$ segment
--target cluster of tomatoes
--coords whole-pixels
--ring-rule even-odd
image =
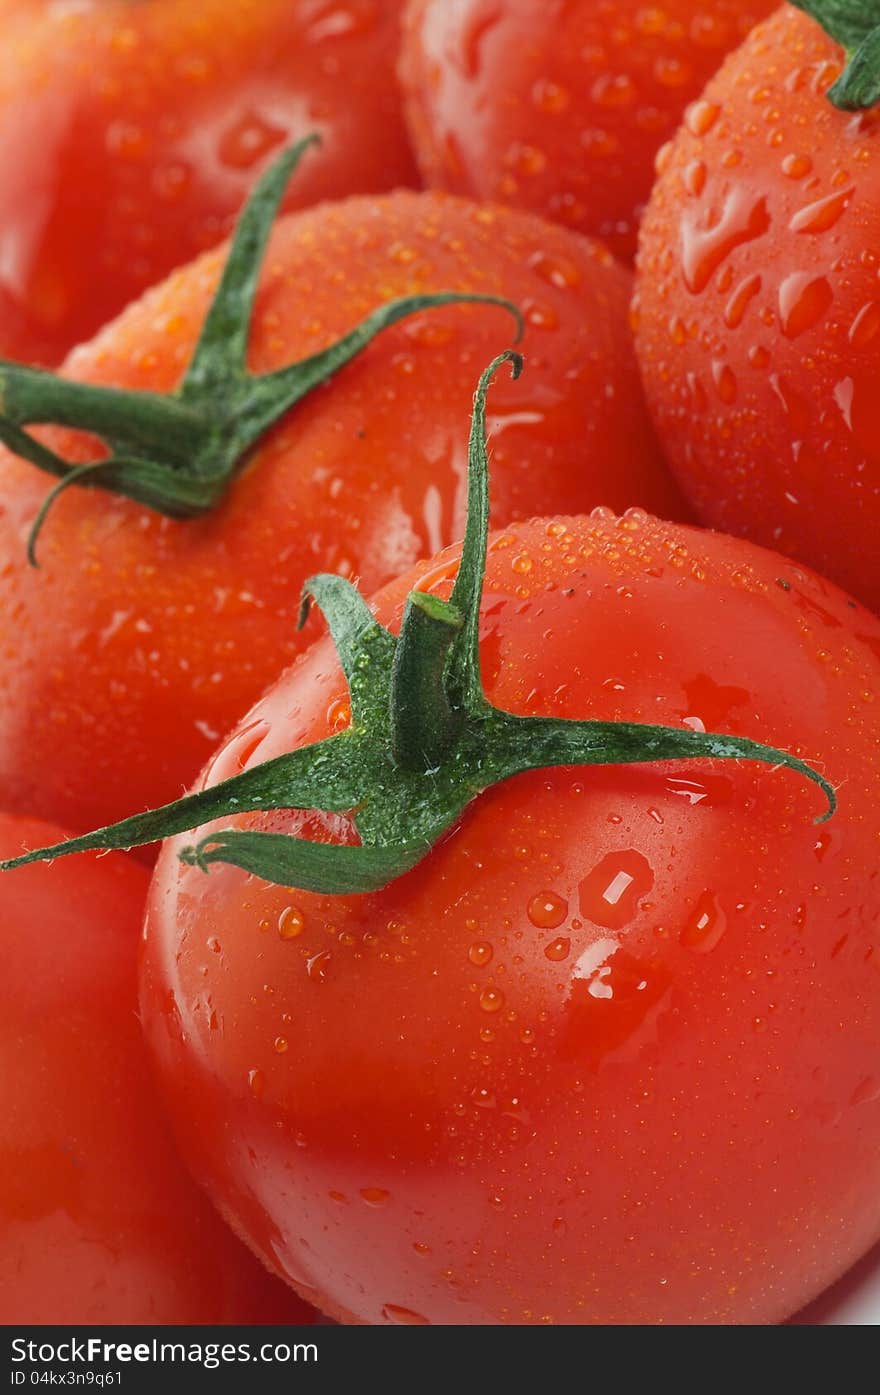
[[[493,503],[479,641],[485,697],[516,717],[623,723],[751,740],[792,754],[835,787],[839,808],[826,823],[815,784],[756,760],[655,760],[528,768],[482,793],[412,871],[370,891],[304,890],[187,853],[192,831],[140,852],[83,855],[0,874],[0,1319],[6,1322],[149,1323],[304,1322],[532,1324],[777,1323],[789,1318],[880,1239],[880,395],[880,107],[843,111],[828,98],[860,40],[858,6],[698,0],[0,0],[0,808],[0,855],[7,859],[230,779],[359,724],[344,646],[297,616],[304,584],[318,572],[356,581],[378,622],[396,636],[411,591],[448,602],[466,525],[469,412],[479,375],[512,338],[508,301],[521,315],[522,376],[497,378],[488,404]],[[236,410],[293,363],[309,363],[395,297],[410,310],[316,380],[242,451],[223,495],[203,510],[150,507],[141,488],[165,446],[186,481],[185,432],[226,417],[228,389],[202,373],[198,415],[181,383],[203,344],[241,207],[280,152],[312,132],[271,233],[249,324],[213,317],[213,354],[240,337],[248,372]],[[224,827],[347,847],[358,843],[353,811],[328,797],[324,811],[267,808],[226,818]]]

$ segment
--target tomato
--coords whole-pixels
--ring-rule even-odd
[[[654,7],[637,0],[438,0],[410,0],[400,66],[410,128],[422,173],[430,185],[523,206],[572,228],[602,237],[622,258],[633,258],[639,219],[652,185],[654,152],[674,133],[688,101],[697,96],[726,53],[741,41],[755,22],[773,9],[775,0],[668,0]]]
[[[180,1141],[194,1172],[257,1253],[275,1263],[301,1293],[344,1322],[536,1324],[774,1323],[784,1319],[839,1275],[878,1238],[880,1165],[880,887],[878,865],[880,622],[824,580],[742,541],[602,509],[593,516],[517,522],[492,540],[482,613],[481,664],[488,699],[514,714],[649,722],[749,737],[793,750],[839,785],[839,812],[818,828],[816,789],[790,770],[708,761],[529,772],[484,793],[416,868],[379,892],[334,897],[271,885],[226,863],[204,872],[177,859],[191,833],[166,842],[150,889],[141,990],[142,1019]],[[204,773],[208,785],[331,734],[347,721],[348,691],[329,638],[322,639],[267,692]],[[394,630],[411,587],[448,599],[459,550],[450,549],[377,594],[373,611]],[[232,828],[297,833],[325,842],[352,842],[348,816],[276,812],[226,818]]]
[[[7,1324],[240,1323],[311,1322],[314,1315],[259,1265],[225,1227],[182,1168],[160,1113],[136,1016],[136,945],[148,877],[143,867],[118,855],[37,868],[0,880],[3,972],[0,1007],[0,1320]],[[58,830],[35,821],[1,815],[0,850],[7,857],[29,842],[58,839]]]
[[[880,417],[875,384],[880,362],[877,242],[880,234],[880,122],[877,110],[847,114],[830,105],[825,93],[842,69],[843,53],[808,16],[786,6],[755,33],[709,85],[660,163],[660,175],[643,227],[636,315],[638,351],[652,411],[669,459],[701,518],[714,526],[767,543],[820,569],[875,609],[880,608],[880,568],[875,540],[880,522]]]
[[[290,208],[352,193],[384,190],[416,181],[393,74],[403,0],[185,0],[90,0],[72,5],[33,0],[29,19],[7,29],[0,87],[0,354],[53,364],[174,267],[222,240],[267,154],[314,129],[321,133],[324,145],[289,193]]]
[[[386,332],[327,386],[316,390],[270,432],[216,510],[190,522],[175,521],[103,492],[72,489],[58,500],[41,535],[38,572],[25,562],[24,541],[47,490],[46,476],[2,450],[0,463],[0,800],[79,830],[178,796],[225,733],[307,641],[295,629],[304,579],[322,569],[357,576],[367,592],[461,534],[465,461],[460,428],[472,396],[475,371],[512,338],[511,317],[495,306],[432,309]],[[358,199],[305,212],[278,223],[257,305],[249,360],[255,372],[276,369],[327,345],[392,295],[446,289],[505,294],[524,308],[528,380],[500,385],[494,402],[497,521],[602,503],[677,513],[683,507],[661,460],[644,408],[627,318],[632,278],[599,246],[521,213],[479,207],[441,195],[401,193],[382,199]],[[193,350],[225,254],[220,250],[172,277],[72,357],[64,373],[81,381],[162,391],[176,386]],[[67,430],[43,433],[65,457],[87,459],[91,449]]]

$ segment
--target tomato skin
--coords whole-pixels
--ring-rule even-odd
[[[258,172],[281,146],[316,129],[324,142],[298,172],[285,205],[290,209],[357,192],[379,191],[417,182],[393,75],[403,0],[349,0],[344,7],[317,0],[147,0],[100,0],[58,7],[41,0],[7,37],[6,55],[0,79],[0,217],[3,274],[0,280],[0,355],[56,365],[73,345],[89,337],[146,288],[226,235]]]
[[[747,763],[555,771],[523,775],[479,799],[451,834],[408,876],[373,896],[332,898],[269,886],[219,864],[206,876],[176,859],[188,836],[165,844],[151,887],[141,988],[142,1018],[180,1141],[195,1173],[259,1254],[273,1257],[300,1291],[342,1321],[535,1324],[773,1323],[785,1318],[841,1273],[879,1236],[880,1124],[877,820],[880,623],[827,583],[743,542],[629,515],[517,523],[491,546],[480,649],[489,699],[518,713],[698,724],[796,749],[842,787],[839,813],[820,829],[817,791],[793,774]],[[207,782],[331,733],[346,696],[330,642],[324,638],[269,691],[206,770]],[[378,594],[375,612],[394,626],[412,582],[447,597],[458,552],[450,550]],[[349,838],[343,819],[278,813],[222,823]]]
[[[41,537],[38,573],[25,563],[24,538],[51,481],[0,450],[0,553],[6,565],[0,581],[0,796],[8,807],[32,811],[81,831],[179,796],[226,731],[308,641],[295,630],[301,586],[316,571],[338,571],[357,576],[368,593],[463,531],[465,424],[478,373],[513,337],[512,319],[503,309],[465,306],[429,312],[386,333],[330,384],[299,405],[265,440],[218,509],[196,522],[173,522],[103,492],[71,490],[58,502]],[[507,295],[525,308],[527,370],[520,384],[501,383],[495,395],[495,519],[633,501],[672,514],[684,508],[661,459],[644,408],[627,318],[631,279],[602,248],[523,214],[473,206],[444,196],[403,194],[312,209],[278,224],[257,308],[251,358],[255,371],[272,370],[324,347],[386,297],[456,287]],[[174,387],[193,349],[220,266],[220,251],[177,274],[71,358],[67,371],[79,379],[159,390]],[[58,431],[47,435],[68,458],[89,458],[80,439]]]
[[[687,102],[696,96],[728,51],[743,39],[753,24],[774,9],[775,0],[668,0],[654,8],[636,0],[542,0],[412,0],[406,14],[400,66],[411,136],[427,184],[479,198],[494,198],[530,209],[574,229],[603,238],[619,257],[633,259],[638,222],[652,187],[654,153],[675,131]]]
[[[136,1015],[137,931],[147,887],[147,872],[128,857],[115,856],[29,868],[0,878],[3,974],[0,1001],[0,1319],[5,1324],[311,1322],[314,1315],[256,1262],[225,1227],[182,1168],[159,1110]],[[58,839],[59,829],[32,820],[0,815],[0,857]]]
[[[848,115],[833,108],[824,94],[841,68],[842,51],[805,15],[786,5],[732,56],[693,109],[660,164],[660,176],[644,222],[635,314],[638,350],[651,409],[671,463],[703,522],[772,546],[821,570],[877,611],[880,607],[880,564],[875,544],[880,518],[880,421],[875,384],[880,365],[876,248],[880,230],[880,120],[876,111]]]

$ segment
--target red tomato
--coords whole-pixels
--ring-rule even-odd
[[[163,1324],[312,1322],[314,1314],[263,1270],[226,1228],[183,1170],[158,1108],[136,1015],[136,939],[147,883],[145,869],[121,855],[102,860],[84,859],[0,879],[3,969],[0,1004],[0,1320],[6,1324]],[[1,815],[0,856],[59,835],[52,826]]]
[[[400,67],[411,132],[422,171],[429,184],[478,197],[502,199],[603,239],[623,258],[633,258],[639,219],[652,185],[654,153],[677,127],[687,102],[697,95],[723,58],[774,5],[776,0],[667,0],[657,7],[630,0],[410,0]]]
[[[323,147],[290,189],[288,209],[351,193],[388,189],[416,180],[393,75],[402,0],[185,0],[89,0],[69,6],[34,0],[28,22],[6,31],[0,100],[0,354],[53,364],[169,271],[223,238],[269,153],[314,129],[323,135]]]
[[[178,796],[223,735],[307,641],[295,632],[300,590],[307,576],[326,569],[360,577],[366,591],[461,535],[465,494],[462,433],[477,371],[512,335],[511,317],[496,307],[456,306],[426,313],[385,333],[327,387],[318,389],[267,436],[218,509],[193,522],[174,522],[107,493],[72,489],[56,505],[41,536],[39,572],[26,565],[23,543],[47,489],[47,476],[0,450],[0,800],[81,830]],[[621,508],[633,502],[673,514],[682,508],[646,419],[627,319],[631,280],[602,247],[520,213],[475,206],[442,196],[401,193],[382,200],[354,200],[305,212],[279,224],[267,260],[251,344],[251,367],[266,372],[323,348],[390,296],[444,288],[499,293],[523,305],[529,381],[500,384],[494,397],[496,521],[605,503]],[[191,355],[225,254],[221,250],[171,278],[70,360],[66,373],[80,380],[163,391],[174,387]],[[65,456],[83,458],[84,444],[67,431],[45,434]]]
[[[257,1253],[277,1264],[298,1290],[342,1320],[376,1323],[778,1323],[833,1280],[878,1238],[880,1169],[880,908],[877,849],[880,623],[820,578],[740,541],[652,521],[634,510],[618,520],[603,511],[595,517],[530,521],[496,535],[489,554],[481,652],[487,696],[513,713],[644,721],[738,734],[793,749],[841,786],[839,813],[819,829],[817,791],[796,774],[747,762],[556,770],[519,776],[480,798],[417,869],[377,894],[333,898],[271,886],[226,864],[204,874],[176,857],[190,833],[164,845],[148,908],[141,1000],[146,1031],[188,1161]],[[348,696],[330,641],[324,638],[268,692],[206,771],[209,783],[331,733]],[[451,549],[377,595],[376,616],[395,626],[412,585],[448,597],[458,552]],[[346,819],[277,812],[223,823],[350,841]]]
[[[822,570],[874,608],[880,610],[880,557],[876,543],[880,520],[880,413],[876,383],[880,365],[880,296],[878,290],[880,223],[880,112],[843,113],[824,95],[842,68],[843,53],[809,17],[787,6],[754,33],[708,87],[660,162],[660,175],[643,227],[636,315],[638,351],[654,417],[671,462],[703,521],[771,545]]]

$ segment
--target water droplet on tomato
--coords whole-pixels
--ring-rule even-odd
[[[548,283],[560,289],[570,289],[580,285],[582,278],[581,271],[575,262],[559,254],[551,254],[539,250],[533,254],[529,260],[528,265],[540,277]]]
[[[681,219],[681,262],[685,285],[696,295],[705,289],[715,272],[737,248],[762,236],[771,226],[766,197],[756,200],[744,185],[738,185],[728,194],[717,217],[705,220],[699,209],[687,210]]]
[[[654,883],[654,874],[646,858],[636,850],[627,850],[608,854],[579,885],[579,905],[582,914],[594,923],[607,928],[618,930],[627,925],[636,914],[640,900],[649,892]]]
[[[362,1199],[369,1205],[375,1207],[383,1206],[388,1200],[391,1194],[389,1190],[382,1188],[373,1186],[361,1188],[359,1193]]]
[[[499,990],[493,987],[488,987],[481,993],[479,1001],[480,1008],[485,1012],[490,1013],[498,1012],[504,1005],[505,999],[504,994]]]
[[[478,967],[482,967],[488,964],[491,960],[493,956],[493,947],[488,941],[474,942],[469,948],[468,953],[468,957],[471,963]]]
[[[265,1079],[264,1074],[259,1068],[254,1068],[249,1071],[247,1076],[248,1084],[251,1094],[257,1099],[262,1098],[265,1088]]]
[[[545,956],[550,960],[554,962],[562,962],[569,957],[571,946],[571,942],[569,938],[560,936],[545,946],[544,951]]]
[[[853,321],[849,331],[849,340],[852,347],[857,349],[865,347],[872,342],[880,328],[880,305],[873,300],[863,305]]]
[[[430,1319],[413,1310],[398,1305],[387,1303],[382,1307],[382,1316],[388,1322],[400,1325],[431,1325]]]
[[[222,164],[233,169],[250,169],[271,150],[283,144],[289,134],[286,128],[274,123],[257,111],[249,110],[238,117],[232,126],[222,133],[218,146],[218,155]]]
[[[528,917],[534,926],[544,929],[552,929],[562,924],[568,914],[568,904],[566,900],[553,892],[542,892],[531,900],[527,909]]]
[[[684,122],[688,130],[695,136],[705,136],[715,124],[721,112],[720,106],[713,102],[702,99],[690,104],[685,113]]]
[[[724,318],[726,325],[731,329],[739,327],[753,298],[760,292],[762,285],[762,277],[758,274],[753,274],[741,281],[731,295],[725,307]]]
[[[706,953],[714,949],[721,939],[727,927],[726,917],[714,893],[707,891],[702,894],[679,936],[680,943],[686,947],[699,953]]]
[[[848,206],[855,191],[852,186],[810,203],[793,215],[789,223],[790,231],[800,234],[818,234],[828,230],[838,222]]]
[[[326,981],[327,974],[332,958],[330,951],[322,951],[307,960],[306,964],[307,974],[312,981],[322,983]]]
[[[300,936],[304,928],[304,918],[301,912],[293,906],[289,906],[282,911],[278,920],[278,934],[282,940],[294,939]]]
[[[808,272],[794,272],[784,279],[779,288],[779,308],[782,332],[790,339],[794,339],[814,326],[830,308],[834,297],[830,282],[823,276],[815,276]]]

